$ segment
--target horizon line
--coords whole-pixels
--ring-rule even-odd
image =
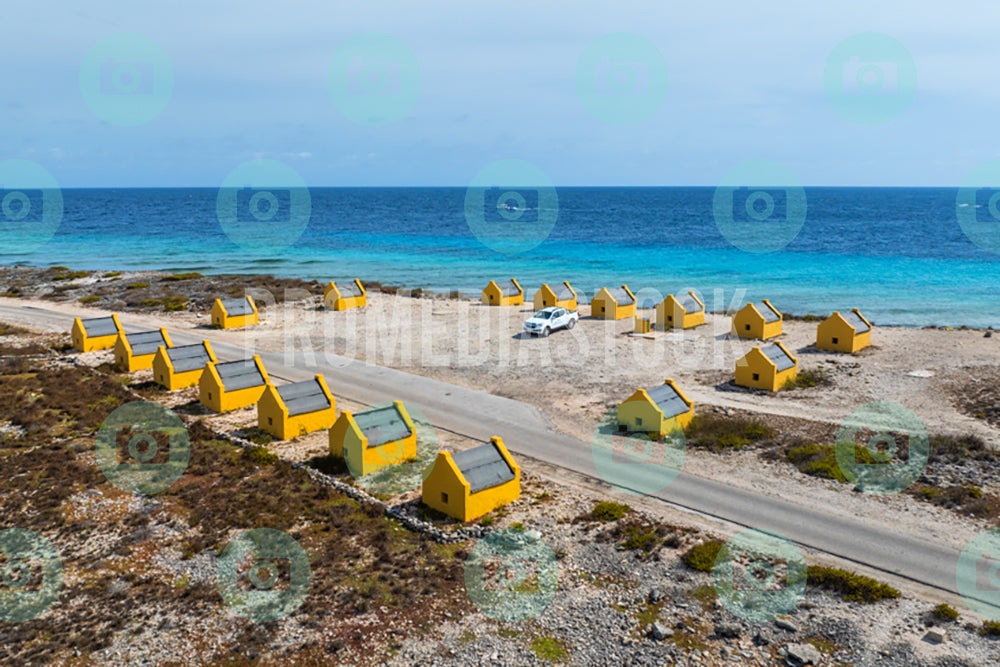
[[[682,188],[715,189],[722,187],[768,187],[789,188],[793,187],[843,189],[963,189],[963,185],[821,185],[813,184],[796,186],[774,185],[741,185],[737,186],[716,184],[714,185],[569,185],[539,186],[531,185],[501,186],[506,187],[540,188],[549,187],[557,189],[678,189]],[[153,189],[220,189],[224,186],[212,185],[90,185],[86,186],[60,186],[59,190],[85,190],[108,189],[130,190]],[[306,185],[307,189],[467,189],[470,185]],[[301,186],[268,185],[270,186],[241,186],[244,187],[269,187],[293,189]],[[974,188],[983,189],[989,186]]]

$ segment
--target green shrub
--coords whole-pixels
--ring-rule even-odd
[[[110,278],[117,277],[121,275],[121,271],[113,271],[105,273],[105,278]]]
[[[809,585],[828,590],[839,594],[843,600],[866,603],[871,603],[886,599],[894,599],[899,597],[899,591],[889,585],[866,576],[847,571],[842,569],[819,566],[807,566],[807,581]]]
[[[203,277],[202,273],[194,272],[190,272],[186,273],[182,273],[170,275],[162,278],[160,282],[174,282],[188,280]]]
[[[174,297],[168,297],[163,300],[164,311],[167,312],[181,311],[187,309],[186,298],[181,296],[176,296]]]
[[[829,373],[823,369],[800,370],[794,379],[789,378],[784,385],[784,389],[810,388],[820,386],[827,386],[832,384]]]
[[[569,652],[562,641],[556,638],[548,636],[539,636],[532,639],[531,647],[533,651],[539,659],[548,662],[565,662],[569,657]]]
[[[100,297],[96,295],[89,295],[78,299],[79,302],[84,304],[91,303],[95,302],[100,300]]]
[[[694,546],[682,556],[682,560],[688,567],[697,571],[708,572],[712,570],[719,552],[724,545],[723,542],[716,540],[708,540]]]
[[[264,446],[270,443],[275,439],[270,434],[255,426],[243,428],[244,437],[254,444]]]
[[[725,417],[713,414],[705,415],[695,415],[685,432],[687,442],[690,446],[702,448],[717,452],[743,448],[751,443],[772,438],[776,435],[775,430],[762,421],[740,417]]]
[[[272,465],[279,460],[278,456],[265,447],[258,446],[256,447],[250,447],[245,449],[245,454],[248,459],[259,465],[264,466]]]
[[[628,505],[609,501],[603,501],[597,503],[592,511],[591,515],[593,519],[606,522],[614,521],[621,518],[631,509]]]
[[[981,636],[1000,637],[1000,622],[985,620],[979,633]]]
[[[718,439],[718,445],[723,449],[727,449],[740,450],[745,446],[750,444],[750,440],[742,436],[730,433],[722,434]]]
[[[658,541],[658,536],[656,530],[649,526],[643,526],[636,524],[628,526],[625,530],[625,538],[619,545],[626,550],[641,550],[647,553],[653,550]]]
[[[950,622],[959,619],[959,613],[951,606],[945,603],[941,603],[935,607],[932,613],[935,618],[942,621],[946,621]]]
[[[787,460],[794,465],[802,472],[807,475],[847,482],[837,462],[835,448],[829,445],[821,445],[814,443],[808,443],[788,449],[786,453]]]
[[[72,271],[54,275],[52,280],[56,280],[60,281],[65,280],[70,280],[82,278],[88,276],[90,272],[84,271]]]
[[[491,516],[483,516],[480,521],[481,525],[486,526],[492,526],[494,522],[494,518]]]
[[[126,290],[138,289],[145,288],[149,287],[149,283],[143,282],[137,282],[126,285]]]

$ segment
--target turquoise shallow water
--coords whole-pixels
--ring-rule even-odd
[[[550,232],[538,246],[511,255],[491,250],[472,233],[466,218],[465,188],[312,188],[304,233],[287,249],[252,253],[225,234],[217,209],[218,189],[64,190],[64,216],[53,238],[36,250],[3,256],[3,264],[62,265],[86,269],[156,269],[273,274],[323,280],[356,277],[397,285],[477,293],[492,278],[517,277],[530,295],[541,282],[568,280],[585,296],[605,285],[627,284],[650,302],[671,291],[694,289],[703,295],[710,310],[739,306],[743,301],[767,298],[789,314],[821,313],[858,307],[880,325],[1000,326],[1000,256],[979,248],[966,237],[956,219],[956,188],[805,188],[806,211],[800,233],[781,251],[758,255],[733,246],[715,225],[714,188],[558,188],[558,211],[538,210],[538,201],[556,201],[527,193],[519,214],[530,220],[555,219]],[[291,198],[277,194],[278,215],[266,232],[283,241],[296,221],[279,215]],[[773,200],[775,218],[790,217],[792,203],[775,190]]]

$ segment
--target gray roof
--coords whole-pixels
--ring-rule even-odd
[[[846,313],[842,313],[843,318],[854,328],[856,333],[863,333],[869,331],[870,327],[858,314],[853,311]]]
[[[131,348],[134,356],[154,354],[159,346],[168,347],[161,330],[146,331],[131,333],[125,333],[126,340]]]
[[[254,312],[248,297],[228,299],[220,300],[225,311],[228,316],[240,316],[252,314]]]
[[[675,296],[675,299],[679,305],[683,308],[686,313],[691,313],[700,312],[705,308],[690,294],[683,294],[685,295]]]
[[[688,405],[674,388],[669,384],[664,384],[648,390],[646,392],[653,401],[664,412],[664,416],[668,418],[673,417],[685,413],[690,409]]]
[[[629,305],[635,302],[633,297],[628,293],[624,287],[620,287],[616,288],[609,288],[607,290],[614,299],[618,305]]]
[[[219,363],[215,366],[225,391],[233,391],[263,385],[265,381],[254,359],[246,359],[229,362]]]
[[[783,371],[793,367],[796,363],[777,345],[772,345],[761,349],[762,351],[771,361],[775,363],[777,367],[777,371]]]
[[[330,408],[330,403],[316,378],[310,380],[288,384],[277,387],[277,391],[288,410],[289,416],[294,416],[318,411]]]
[[[452,457],[454,462],[470,486],[470,493],[475,493],[482,490],[494,487],[514,479],[514,472],[503,457],[495,444],[491,442],[474,448],[455,453]]]
[[[113,317],[101,317],[99,318],[90,318],[81,320],[85,332],[88,337],[97,337],[111,335],[116,335],[119,331]]]
[[[759,313],[763,316],[765,323],[769,323],[780,320],[780,316],[775,309],[768,306],[768,304],[762,301],[754,304],[754,306]]]
[[[514,280],[509,280],[496,282],[501,292],[505,296],[516,296],[522,293],[520,288],[515,284]]]
[[[203,342],[189,345],[167,348],[166,353],[172,364],[175,372],[185,372],[204,367],[205,364],[212,361]]]
[[[558,300],[568,300],[573,298],[576,296],[566,282],[549,286]]]
[[[367,410],[354,414],[354,419],[362,433],[368,440],[368,448],[374,447],[406,437],[412,433],[394,403],[385,407]]]
[[[340,293],[342,297],[347,298],[360,296],[362,295],[362,291],[358,284],[352,280],[351,281],[337,282],[334,283],[337,289]]]

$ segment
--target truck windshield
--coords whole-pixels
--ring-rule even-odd
[[[538,311],[534,316],[535,318],[542,319],[547,319],[551,317],[552,313],[548,311]]]

